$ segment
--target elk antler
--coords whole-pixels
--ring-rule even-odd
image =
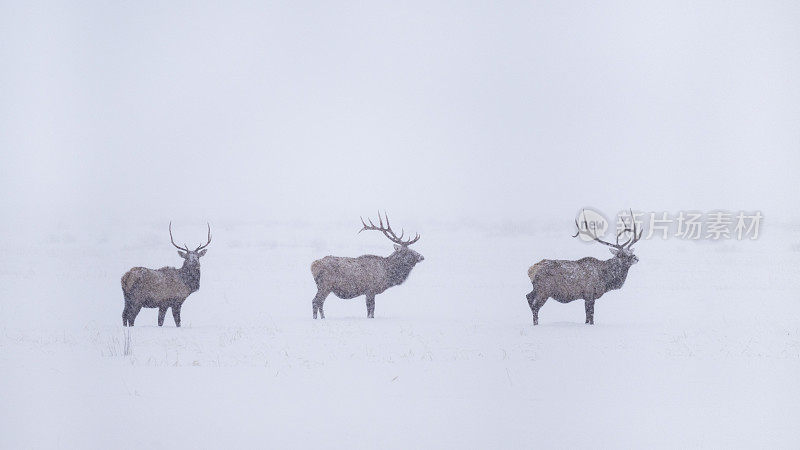
[[[628,244],[627,243],[627,248],[630,249],[635,243],[639,241],[642,235],[644,230],[641,230],[637,235],[635,218],[631,208],[630,212],[631,216],[631,220],[633,223],[632,237]],[[626,225],[626,230],[622,230],[624,231],[628,231],[627,227]]]
[[[627,227],[618,233],[616,237],[616,245],[602,240],[594,233],[590,231],[585,215],[585,211],[582,212],[583,219],[583,223],[585,230],[581,228],[576,218],[575,223],[577,230],[576,234],[571,237],[576,237],[580,234],[588,236],[592,239],[607,246],[619,249],[623,249],[627,246],[628,248],[641,237],[641,232],[636,239],[636,226],[631,210],[631,216],[634,223],[633,226],[634,226],[633,230]],[[634,236],[622,244],[619,244],[619,237],[626,232],[632,232]]]
[[[183,250],[187,252],[189,252],[188,248],[185,243],[183,248],[174,243],[174,241],[171,229],[171,222],[170,220],[169,227],[169,232],[172,245],[179,249],[179,250]]]
[[[185,243],[183,248],[174,243],[174,241],[171,229],[171,222],[170,220],[169,228],[169,232],[172,245],[181,250],[188,252],[190,251]],[[208,246],[211,241],[211,237],[210,224],[207,223],[208,227],[208,239],[206,244],[198,246],[194,251],[196,252]]]
[[[359,233],[365,230],[374,230],[381,231],[388,239],[397,244],[406,247],[418,241],[420,237],[418,233],[414,238],[404,242],[402,239],[405,231],[401,228],[401,235],[398,237],[391,228],[389,223],[388,214],[384,213],[386,224],[385,228],[381,217],[380,212],[378,212],[379,224],[377,227],[369,218],[369,225],[366,224],[362,217],[361,219],[363,227],[359,232]]]
[[[208,229],[208,236],[207,243],[203,245],[198,246],[196,250],[194,251],[198,251],[205,248],[206,247],[211,243],[212,235],[211,237],[210,225],[211,224],[207,223]]]

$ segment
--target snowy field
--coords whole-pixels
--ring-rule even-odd
[[[800,1],[541,2],[287,2],[236,0],[224,2],[65,2],[0,2],[0,449],[259,449],[800,448],[800,151]],[[574,217],[582,206],[610,215],[623,208],[651,212],[763,212],[758,240],[641,240],[624,287],[597,300],[593,326],[584,325],[584,303],[546,302],[535,328],[525,296],[531,288],[526,270],[541,259],[609,258],[606,247],[573,239]],[[326,299],[324,320],[312,320],[312,261],[325,256],[389,255],[393,245],[376,231],[359,234],[358,216],[375,213],[386,208],[395,228],[422,235],[412,248],[426,257],[403,284],[376,296],[375,319],[366,319],[365,299]],[[120,277],[132,267],[181,266],[166,227],[172,219],[177,244],[200,245],[210,220],[214,238],[203,258],[200,288],[182,304],[182,327],[157,326],[157,309],[143,309],[132,328],[123,328]]]
[[[407,225],[423,235],[415,247],[427,258],[413,270],[407,282],[377,297],[375,320],[366,319],[364,299],[327,298],[325,320],[311,320],[311,300],[316,290],[309,271],[310,262],[325,255],[389,254],[391,246],[378,232],[356,235],[357,223],[213,223],[214,240],[202,262],[201,288],[183,304],[183,328],[175,328],[169,313],[163,328],[156,327],[157,309],[143,309],[130,333],[131,355],[125,355],[125,330],[121,325],[122,296],[118,279],[129,267],[181,264],[167,237],[166,223],[132,224],[89,232],[67,225],[4,232],[0,265],[0,448],[218,448],[255,447],[387,448],[678,447],[729,447],[796,448],[800,443],[800,298],[800,226],[767,223],[758,241],[704,242],[645,240],[636,245],[641,262],[632,268],[623,290],[610,292],[597,302],[594,326],[584,325],[583,302],[562,305],[551,300],[541,309],[539,326],[534,328],[524,295],[530,290],[526,267],[542,258],[610,257],[604,247],[572,240],[568,221],[561,226],[526,223]],[[202,228],[181,224],[175,234],[202,239]]]

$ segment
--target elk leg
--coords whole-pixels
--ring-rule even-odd
[[[535,302],[531,308],[532,309],[533,317],[533,323],[534,325],[538,325],[538,315],[540,308],[544,305],[548,298],[546,297],[544,298],[536,299]]]
[[[176,327],[180,327],[181,319],[180,317],[181,305],[179,304],[171,306],[173,318],[176,326]]]
[[[136,318],[142,307],[141,305],[137,305],[133,306],[133,305],[129,307],[128,316],[128,320],[129,326],[134,326],[134,323]]]
[[[163,326],[163,324],[165,316],[167,309],[167,307],[160,307],[159,309],[158,322],[158,326]]]
[[[367,294],[366,297],[367,314],[368,318],[374,318],[375,296],[371,294]]]
[[[312,302],[313,312],[313,319],[317,319],[318,313],[319,311],[320,318],[323,319],[325,318],[323,308],[324,302],[326,298],[330,293],[322,290],[318,290],[318,291],[314,298]]]
[[[594,306],[595,300],[585,300],[586,324],[594,324],[593,319],[594,310]]]
[[[534,291],[529,292],[531,293],[526,294],[526,298],[528,302],[530,308],[532,312],[533,313],[535,309],[536,300]]]
[[[125,302],[125,305],[122,313],[123,325],[124,326],[128,326],[129,321],[128,316],[129,316],[131,307],[129,302]]]

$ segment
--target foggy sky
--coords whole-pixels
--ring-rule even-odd
[[[610,211],[630,207],[646,210],[710,209],[763,210],[766,217],[797,216],[800,158],[800,6],[798,2],[703,2],[632,4],[597,2],[393,2],[1,2],[0,7],[0,146],[1,152],[0,205],[7,220],[190,220],[340,220],[386,208],[394,217],[422,220],[571,218],[579,207],[594,206]]]

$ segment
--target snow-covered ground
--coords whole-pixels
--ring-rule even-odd
[[[800,226],[766,223],[758,241],[703,242],[644,240],[636,245],[641,262],[632,268],[623,290],[610,292],[597,302],[594,326],[584,325],[583,302],[545,304],[535,328],[524,296],[529,290],[526,268],[541,258],[607,257],[606,249],[570,238],[570,224],[511,223],[407,225],[423,237],[414,247],[426,257],[405,283],[377,297],[375,320],[366,319],[364,299],[344,300],[328,297],[324,322],[311,320],[311,300],[316,290],[308,268],[312,260],[327,255],[389,254],[391,246],[379,233],[356,234],[358,223],[214,223],[214,240],[202,262],[201,288],[183,305],[183,328],[176,329],[169,314],[163,328],[156,327],[156,309],[143,310],[130,332],[131,355],[123,355],[127,330],[121,326],[122,296],[118,279],[129,267],[181,264],[168,240],[165,223],[130,224],[87,231],[68,224],[4,231],[0,270],[0,448],[299,448],[529,448],[541,445],[553,447],[729,447],[796,448],[800,443],[800,274]],[[177,239],[202,238],[204,229],[182,224]]]
[[[0,2],[0,449],[217,448],[800,448],[800,189],[800,2],[789,1],[351,2],[91,2]],[[576,212],[583,206],[609,214],[626,207],[651,212],[763,212],[764,218],[757,241],[642,240],[625,286],[597,300],[594,326],[584,325],[584,304],[547,302],[534,328],[525,295],[531,288],[526,269],[543,258],[611,257],[605,247],[571,238]],[[386,207],[394,225],[423,236],[413,248],[426,256],[405,283],[376,297],[375,320],[366,319],[365,299],[326,299],[326,320],[313,321],[311,261],[326,256],[388,255],[393,246],[377,232],[357,234],[359,215],[373,214]],[[207,219],[215,237],[202,261],[200,288],[182,307],[182,329],[169,316],[159,328],[156,309],[142,310],[133,329],[123,328],[120,277],[132,267],[179,266],[182,262],[168,240],[168,221],[172,219],[177,243],[205,243]]]

